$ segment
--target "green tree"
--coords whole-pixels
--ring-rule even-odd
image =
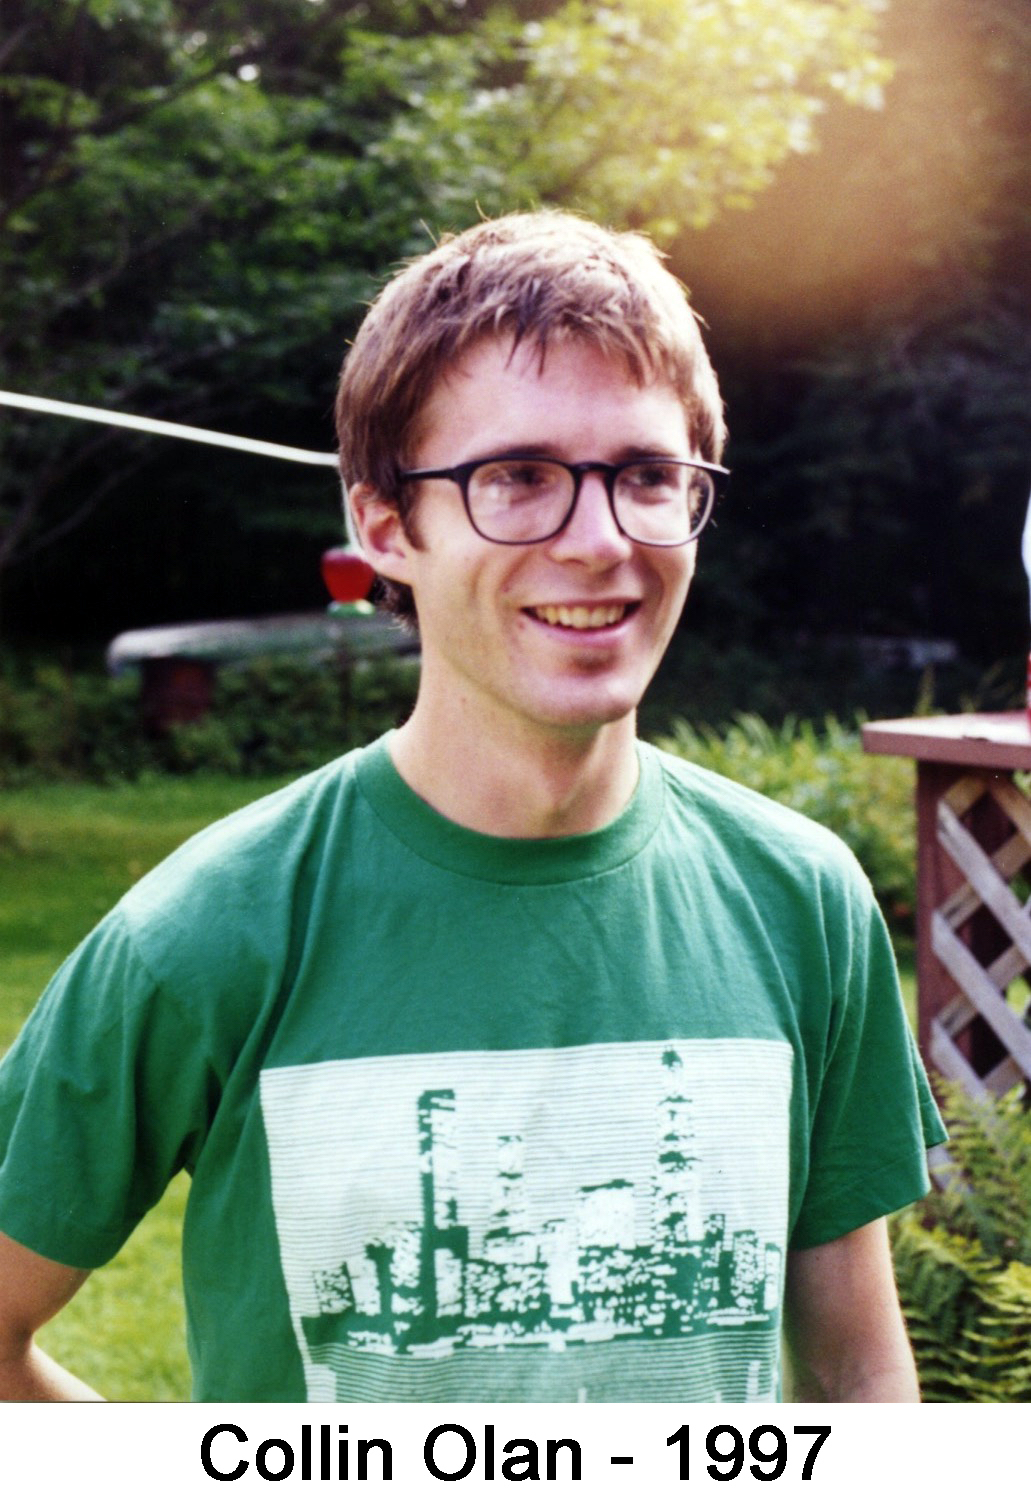
[[[883,113],[862,115],[832,108],[823,124],[820,152],[791,162],[748,217],[728,214],[703,233],[681,236],[673,255],[712,327],[731,418],[733,499],[708,550],[700,600],[714,623],[729,622],[736,642],[750,625],[754,641],[768,651],[771,620],[791,632],[917,634],[953,638],[980,666],[1027,649],[1027,589],[1020,565],[1019,541],[1031,477],[1031,160],[1025,147],[1031,112],[1031,14],[1025,0],[907,0],[886,15],[882,43],[896,65]],[[1022,682],[1015,664],[1000,671],[999,694],[1017,693]]]
[[[784,157],[812,145],[814,122],[829,95],[875,106],[889,68],[874,52],[878,0],[625,0],[604,7],[552,0],[204,0],[4,0],[5,30],[0,49],[0,385],[329,447],[329,433],[309,416],[324,413],[338,355],[379,275],[438,233],[486,212],[547,201],[575,204],[612,222],[645,225],[662,239],[760,191]],[[0,508],[0,571],[66,538],[102,500],[136,485],[155,441],[6,413]],[[303,507],[285,518],[268,502],[257,509],[274,525],[303,526]],[[197,466],[164,448],[165,466]]]
[[[876,52],[879,0],[703,0],[631,0],[603,7],[571,0],[548,18],[525,26],[519,40],[524,69],[519,85],[499,90],[492,100],[502,134],[521,143],[513,162],[516,183],[547,198],[576,205],[601,218],[643,228],[666,244],[687,226],[701,228],[727,207],[748,207],[790,154],[810,152],[816,144],[816,122],[832,98],[879,109],[892,66]]]
[[[353,39],[352,10],[374,20],[374,8],[281,0],[277,3],[178,3],[174,0],[15,0],[7,5],[6,78],[0,97],[4,198],[0,208],[0,371],[5,385],[168,417],[216,424],[228,414],[257,422],[260,433],[279,404],[299,404],[312,395],[310,362],[319,359],[322,380],[335,362],[351,317],[385,262],[416,247],[419,218],[433,201],[432,184],[405,169],[376,163],[372,148],[406,100],[407,77],[368,79]],[[133,475],[147,446],[111,431],[18,418],[8,426],[0,520],[0,566],[66,535],[99,500]],[[412,23],[407,6],[388,6],[390,25]]]

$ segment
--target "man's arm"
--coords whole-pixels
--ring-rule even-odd
[[[57,1313],[82,1285],[90,1271],[76,1269],[47,1259],[0,1233],[0,1401],[97,1400],[103,1398],[44,1354],[34,1345],[34,1333]]]
[[[793,1378],[791,1398],[798,1401],[867,1402],[915,1402],[920,1400],[916,1370],[898,1301],[885,1220],[879,1219],[828,1243],[788,1254],[786,1283],[786,1323]]]

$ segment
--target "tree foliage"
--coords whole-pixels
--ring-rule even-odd
[[[511,12],[489,10],[477,38],[485,87],[468,91],[450,119],[430,102],[400,119],[391,145],[420,159],[443,137],[474,144],[482,159],[500,166],[509,197],[570,203],[603,220],[645,229],[667,243],[686,226],[705,226],[724,208],[749,205],[789,154],[807,152],[816,144],[815,124],[831,97],[878,109],[892,68],[875,50],[880,0],[628,0],[603,6],[569,0],[540,18],[514,22]]]
[[[402,257],[477,214],[549,200],[575,204],[610,221],[646,225],[665,238],[757,193],[787,154],[807,149],[826,96],[875,105],[888,70],[875,51],[878,0],[618,0],[606,6],[546,0],[150,0],[5,0],[6,31],[0,46],[0,383],[21,390],[330,446],[328,431],[310,416],[324,413],[341,348],[379,277]],[[0,570],[68,536],[103,498],[137,483],[155,441],[6,413],[0,519]],[[162,469],[197,466],[163,446]]]
[[[713,326],[717,359],[730,405],[734,502],[711,556],[728,549],[725,578],[715,579],[710,557],[704,592],[714,615],[739,627],[748,601],[761,639],[772,617],[791,632],[913,634],[950,638],[981,663],[1027,650],[1027,588],[1020,565],[1019,544],[1031,477],[1031,160],[1025,146],[1031,117],[1031,14],[1024,0],[909,0],[886,15],[883,42],[896,67],[878,115],[832,111],[823,125],[820,154],[792,162],[748,217],[728,215],[703,234],[682,236],[675,249],[678,264]]]
[[[766,486],[766,501],[778,509],[781,542],[803,573],[822,572],[827,595],[811,604],[813,627],[823,625],[825,601],[832,601],[839,628],[961,636],[970,650],[997,650],[1000,624],[1012,615],[1011,598],[1018,593],[1026,619],[1018,550],[1031,456],[1031,321],[1014,306],[988,296],[971,306],[946,309],[842,337],[810,364],[806,389],[776,447],[777,468]]]
[[[385,263],[415,247],[419,217],[432,201],[433,183],[404,166],[376,162],[371,150],[404,103],[407,79],[381,76],[371,90],[352,39],[351,11],[370,7],[226,0],[203,5],[177,0],[14,0],[1,105],[5,157],[0,260],[0,369],[6,384],[67,398],[217,425],[225,413],[258,417],[260,428],[274,427],[276,407],[313,397],[311,361],[324,382],[337,359],[350,318]],[[0,527],[0,564],[66,534],[87,509],[135,470],[146,447],[105,430],[87,431],[24,418],[10,426]],[[385,7],[392,24],[404,24],[409,7]]]
[[[894,291],[809,363],[805,394],[781,443],[782,472],[792,476],[793,497],[782,494],[788,537],[804,565],[819,559],[831,590],[844,587],[855,570],[855,542],[861,539],[875,563],[851,589],[854,616],[870,622],[879,607],[887,630],[907,619],[930,631],[963,632],[970,644],[990,644],[1015,580],[1023,598],[1017,548],[1031,473],[1031,279],[1029,271],[1031,176],[1022,143],[1031,111],[1031,18],[1025,5],[999,0],[969,9],[949,0],[915,0],[910,24],[944,22],[943,61],[949,47],[962,63],[949,91],[937,90],[931,58],[901,48],[896,146],[912,145],[900,160],[892,196],[907,213],[902,242],[910,267]],[[883,145],[870,164],[884,184],[888,165]],[[920,595],[885,590],[891,571]],[[821,505],[802,517],[796,499],[818,494]],[[995,582],[990,596],[978,590],[978,574]]]

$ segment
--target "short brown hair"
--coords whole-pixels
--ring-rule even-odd
[[[665,381],[679,394],[686,413],[689,438],[701,459],[719,461],[726,433],[718,384],[685,293],[650,240],[635,232],[614,232],[564,210],[513,214],[477,224],[414,260],[383,288],[364,319],[342,368],[335,407],[341,470],[346,486],[364,481],[394,503],[407,526],[413,499],[400,480],[416,442],[419,417],[439,378],[477,342],[489,336],[510,336],[514,347],[528,339],[544,358],[550,341],[561,338],[583,339],[614,359],[622,359],[635,382]],[[414,603],[409,588],[386,581],[381,602],[402,619],[415,623]]]

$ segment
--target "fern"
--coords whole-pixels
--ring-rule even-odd
[[[931,1208],[934,1217],[978,1240],[988,1254],[1001,1261],[1015,1260],[1031,1265],[1031,1128],[1021,1087],[1000,1098],[971,1099],[954,1082],[942,1083],[940,1093],[950,1130],[949,1153],[953,1174]]]
[[[952,1082],[940,1087],[944,1114],[950,1129],[950,1171],[944,1188],[931,1193],[919,1211],[912,1208],[893,1219],[892,1240],[897,1282],[915,1353],[925,1400],[941,1402],[1025,1402],[1031,1399],[1031,1119],[1019,1088],[1000,1099],[973,1100]]]

